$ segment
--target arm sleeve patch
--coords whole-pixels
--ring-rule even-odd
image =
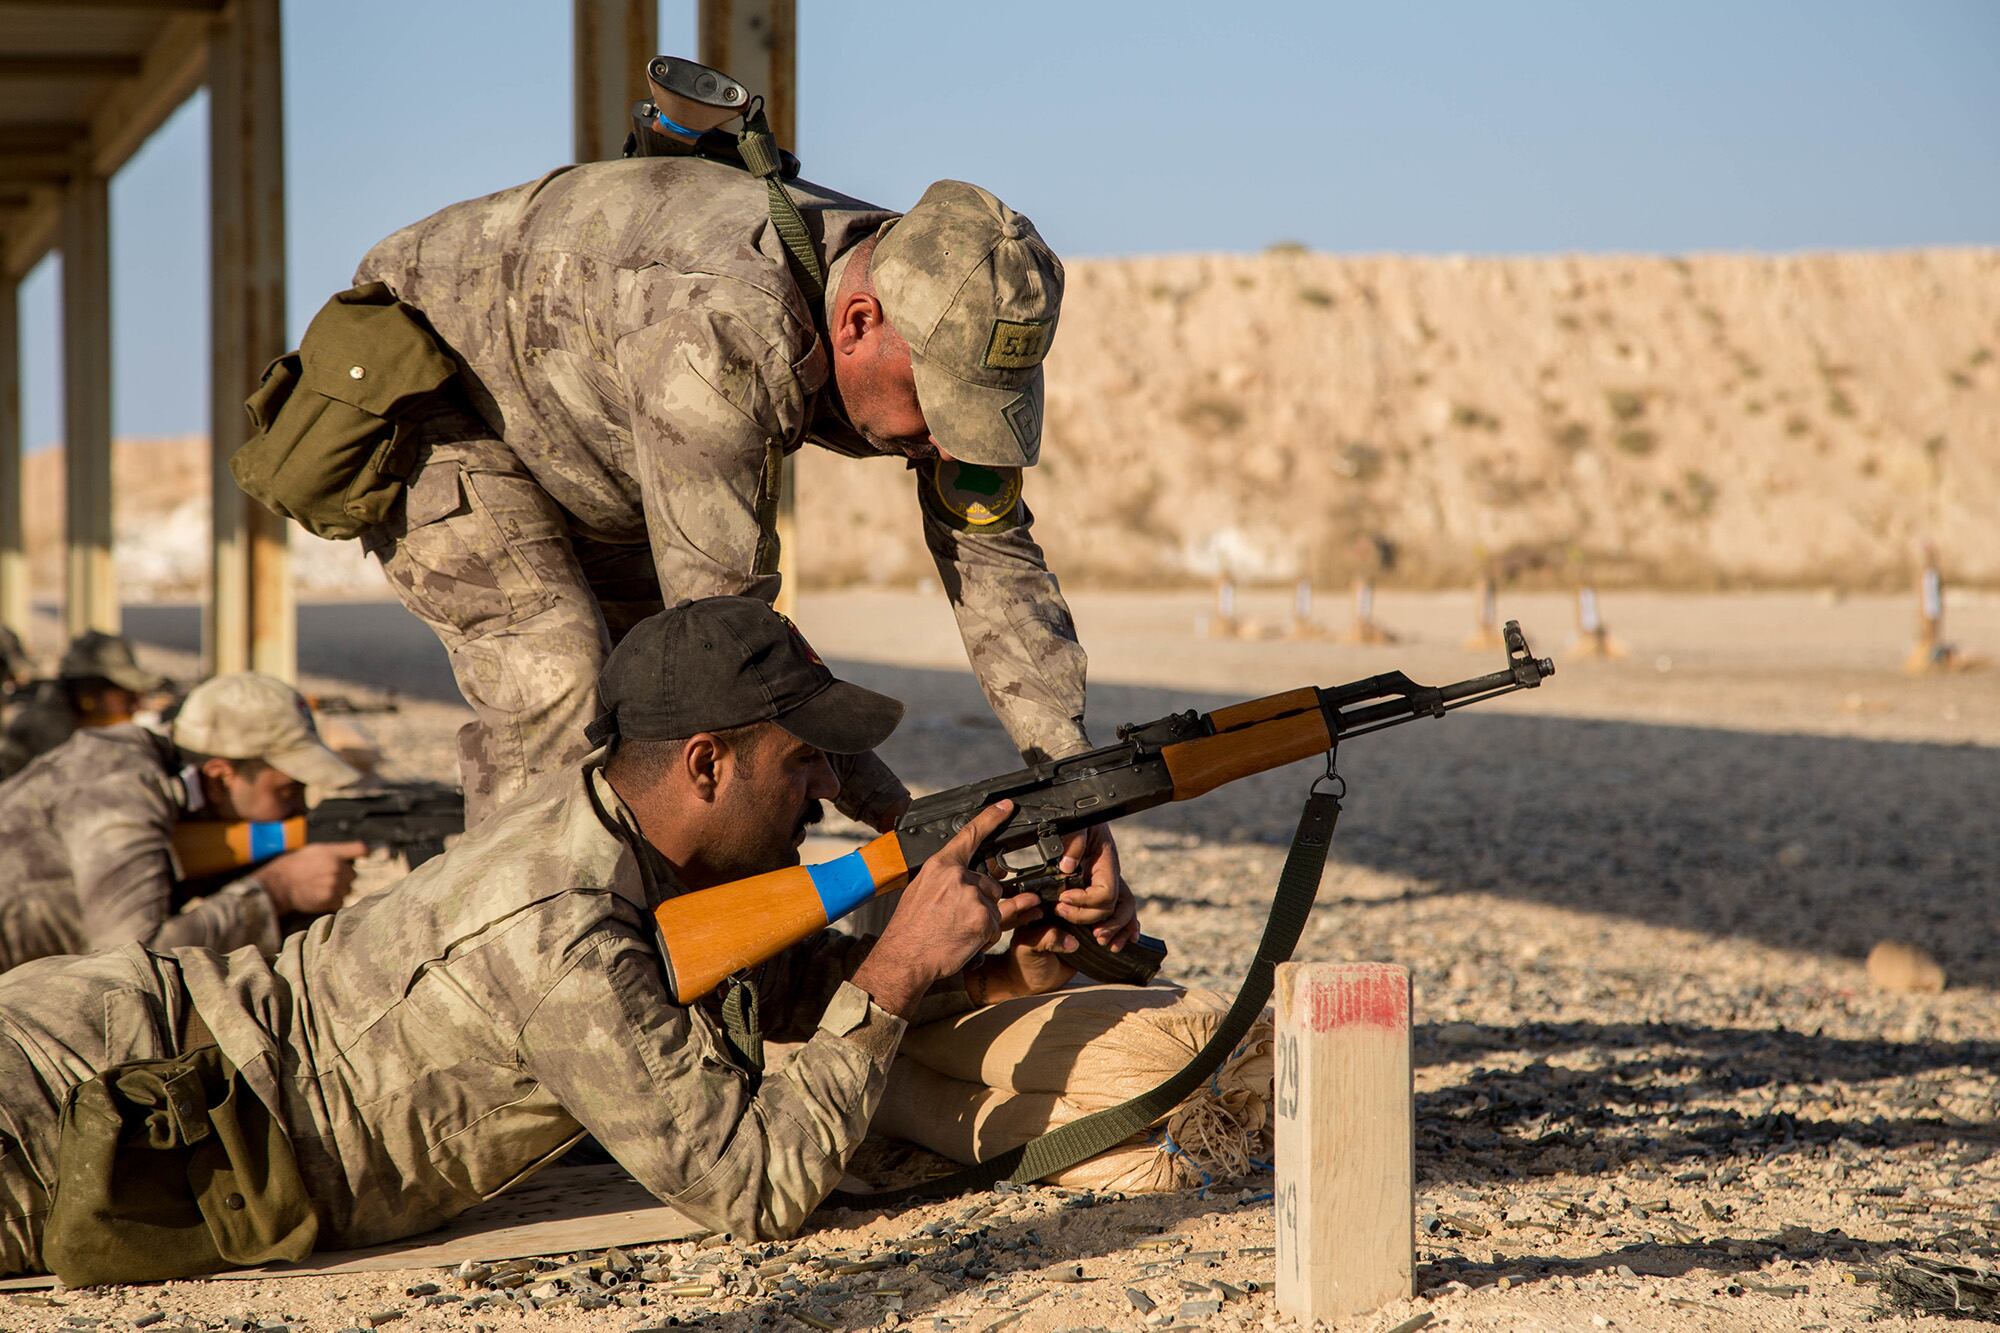
[[[995,468],[961,462],[940,460],[925,464],[920,470],[919,492],[926,512],[944,526],[957,531],[1003,531],[1021,524],[1023,511],[1021,505],[1022,473],[1020,468]]]

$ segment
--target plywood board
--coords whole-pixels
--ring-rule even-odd
[[[499,1260],[660,1243],[704,1234],[706,1229],[660,1203],[618,1166],[551,1167],[517,1189],[466,1212],[446,1227],[400,1242],[363,1249],[315,1254],[305,1263],[233,1270],[210,1275],[210,1280],[260,1279],[453,1266],[467,1259]],[[52,1277],[36,1276],[0,1281],[0,1291],[31,1290],[55,1285]]]

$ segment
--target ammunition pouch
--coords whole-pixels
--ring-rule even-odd
[[[456,364],[414,308],[398,300],[385,284],[373,282],[336,294],[313,319],[298,350],[275,360],[245,405],[256,434],[231,457],[230,468],[242,490],[279,515],[294,519],[315,535],[330,539],[350,538],[387,519],[417,462],[415,441],[400,420],[412,406],[443,388],[457,372]]]
[[[60,1121],[56,1185],[42,1245],[43,1263],[69,1287],[194,1277],[234,1266],[303,1259],[313,1248],[319,1226],[286,1133],[216,1046],[207,1045],[170,1059],[121,1064],[70,1090]]]

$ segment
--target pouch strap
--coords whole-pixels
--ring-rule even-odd
[[[764,1067],[764,1055],[759,1008],[759,995],[753,978],[745,974],[729,978],[727,991],[721,1005],[721,1014],[726,1040],[737,1057],[755,1078],[760,1078]]]
[[[781,441],[773,438],[766,447],[756,508],[759,536],[753,560],[753,573],[760,577],[778,573],[780,568],[781,544],[777,529],[784,479],[784,449]]]

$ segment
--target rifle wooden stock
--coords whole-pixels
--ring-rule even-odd
[[[891,832],[840,858],[814,866],[793,866],[669,899],[654,910],[677,1001],[686,1004],[709,992],[734,972],[759,963],[800,942],[874,896],[903,887],[910,873],[898,834]]]
[[[1217,734],[1165,746],[1160,752],[1173,783],[1173,801],[1195,798],[1231,781],[1301,760],[1328,749],[1332,742],[1315,690],[1308,687],[1216,710],[1208,716]]]
[[[308,836],[306,817],[300,816],[280,822],[190,820],[177,824],[172,833],[172,844],[181,879],[195,879],[255,864],[305,845]]]

